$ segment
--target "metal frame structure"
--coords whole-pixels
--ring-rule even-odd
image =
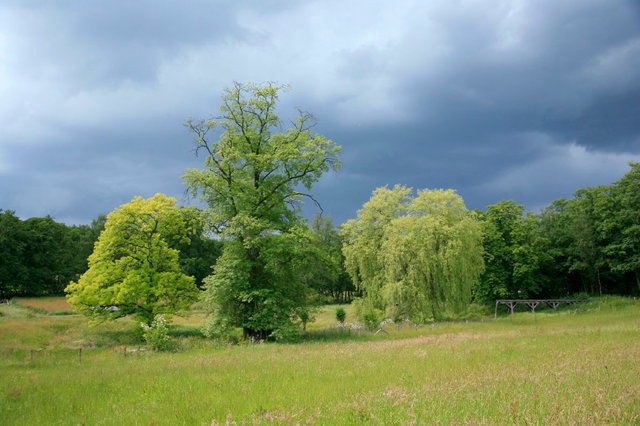
[[[528,305],[532,313],[535,313],[535,308],[541,304],[546,304],[554,310],[561,304],[566,304],[570,305],[577,304],[586,303],[590,301],[589,299],[505,299],[503,300],[496,300],[495,311],[494,317],[497,317],[497,310],[499,305],[504,305],[508,307],[510,311],[510,314],[513,314],[515,309],[518,304]]]

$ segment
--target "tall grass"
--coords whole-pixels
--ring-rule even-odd
[[[484,424],[525,423],[546,424],[569,423],[601,424],[606,423],[633,424],[640,420],[640,303],[612,298],[577,310],[554,313],[522,313],[492,321],[459,322],[416,328],[391,329],[377,335],[347,336],[342,340],[284,345],[269,344],[209,347],[168,354],[148,353],[124,356],[119,347],[85,350],[81,362],[71,350],[34,355],[33,359],[17,352],[0,362],[0,411],[3,424],[202,424],[249,423],[386,424],[463,423]]]
[[[54,314],[72,314],[73,310],[64,297],[40,297],[36,298],[14,298],[11,302],[20,305],[24,307],[31,308],[36,312],[45,314],[49,313]]]

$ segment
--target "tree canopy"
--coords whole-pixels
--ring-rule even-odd
[[[190,306],[197,297],[198,291],[193,278],[186,275],[180,269],[178,251],[169,247],[169,240],[176,241],[187,239],[188,231],[183,216],[176,206],[176,200],[160,193],[148,199],[136,197],[129,203],[122,205],[107,216],[106,224],[95,245],[94,251],[89,258],[89,268],[77,282],[71,282],[66,289],[68,302],[79,312],[94,319],[114,319],[132,314],[149,325],[157,314],[172,313]]]
[[[296,312],[309,300],[307,288],[299,275],[302,260],[297,257],[297,253],[307,253],[302,247],[309,240],[300,229],[299,204],[303,198],[314,200],[307,190],[326,172],[339,166],[337,155],[341,148],[324,137],[311,131],[314,121],[311,114],[301,111],[288,129],[284,129],[276,111],[278,99],[283,87],[272,84],[257,85],[236,83],[222,95],[221,115],[212,119],[187,122],[187,126],[195,135],[196,154],[204,154],[204,169],[187,169],[184,179],[192,196],[199,197],[207,203],[210,223],[225,241],[223,253],[216,263],[213,275],[206,279],[206,300],[215,323],[243,327],[246,336],[262,338],[287,325],[297,316]]]
[[[57,222],[50,216],[21,220],[13,211],[0,209],[0,251],[2,258],[0,265],[0,298],[9,298],[15,296],[30,296],[61,295],[70,280],[78,278],[87,268],[87,259],[91,252],[102,225],[99,219],[93,221],[91,225],[70,226]]]
[[[460,196],[451,190],[419,190],[416,196],[412,198],[410,188],[398,185],[391,189],[385,187],[376,189],[371,198],[358,213],[358,218],[343,225],[344,249],[347,269],[355,283],[363,292],[361,307],[366,312],[377,311],[394,320],[409,318],[414,321],[423,322],[444,317],[450,314],[464,311],[471,299],[471,290],[483,269],[481,224],[474,213],[467,210]]]
[[[308,270],[305,281],[308,285],[325,296],[326,300],[343,303],[351,301],[354,295],[355,289],[351,280],[344,267],[344,256],[342,252],[342,239],[330,216],[323,216],[318,212],[312,219],[309,226],[315,237],[319,251],[323,256],[312,259],[313,266]]]
[[[541,241],[538,235],[538,225],[536,216],[524,216],[524,206],[516,204],[513,200],[507,200],[488,206],[486,212],[480,215],[483,227],[483,240],[485,269],[474,290],[476,301],[490,301],[502,298],[527,298],[538,294],[545,281],[541,274],[540,265],[546,254],[541,249]]]
[[[638,291],[640,291],[640,163],[630,163],[631,169],[623,178],[616,182],[611,192],[612,199],[608,217],[603,220],[600,226],[601,231],[608,242],[605,251],[609,257],[608,262],[612,271],[631,275],[634,281]]]

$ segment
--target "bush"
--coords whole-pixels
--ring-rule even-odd
[[[300,341],[300,328],[295,324],[287,323],[282,326],[271,333],[270,337],[274,339],[278,342],[285,343],[294,343]]]
[[[340,324],[344,324],[344,323],[346,319],[346,311],[341,307],[340,307],[336,309],[336,314],[335,312],[336,319]]]
[[[363,316],[363,319],[368,330],[370,331],[374,331],[379,328],[380,319],[381,317],[378,311],[374,310],[370,310],[366,312],[365,312]]]
[[[174,349],[174,343],[170,338],[168,334],[169,333],[168,322],[164,316],[165,315],[157,315],[150,326],[141,322],[142,334],[144,339],[150,350],[157,351],[168,351]]]
[[[200,330],[203,335],[207,338],[214,339],[221,338],[229,333],[232,329],[229,324],[227,320],[219,315],[209,315],[205,320],[204,324]]]

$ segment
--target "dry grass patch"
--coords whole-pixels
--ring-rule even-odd
[[[73,308],[67,303],[66,298],[61,296],[55,297],[49,297],[27,298],[17,298],[13,299],[13,302],[18,304],[37,309],[41,309],[45,311],[52,312],[72,312]]]

